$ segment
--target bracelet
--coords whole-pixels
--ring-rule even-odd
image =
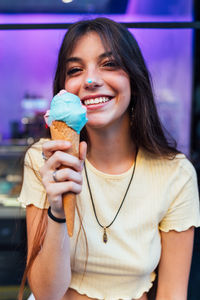
[[[64,218],[58,218],[53,215],[51,211],[51,206],[49,206],[48,211],[48,216],[54,221],[58,223],[65,223],[66,221],[66,219]]]

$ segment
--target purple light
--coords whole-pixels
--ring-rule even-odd
[[[50,102],[52,95],[52,83],[56,65],[57,54],[64,34],[66,30],[1,30],[0,35],[1,46],[0,49],[0,84],[1,88],[0,101],[0,114],[1,120],[0,134],[5,138],[10,137],[10,122],[13,120],[19,120],[23,114],[21,106],[21,102],[27,92],[46,99]],[[188,154],[190,133],[190,121],[192,77],[192,30],[180,30],[132,29],[131,32],[133,32],[143,52],[146,61],[152,75],[155,88],[155,92],[159,111],[162,119],[167,128],[174,136],[177,140],[180,148]],[[50,15],[44,14],[25,15],[21,14],[11,15],[4,15],[0,14],[0,23],[72,23],[78,20],[90,17],[95,17],[98,15]],[[174,15],[162,16],[142,15],[136,14],[139,0],[130,0],[126,15],[106,15],[117,22],[155,21],[190,21],[192,17],[189,13],[181,16],[176,14]]]

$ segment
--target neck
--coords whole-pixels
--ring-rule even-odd
[[[103,130],[102,129],[90,128],[87,129],[90,141],[90,145],[87,156],[88,160],[99,170],[106,173],[113,174],[119,174],[124,172],[128,170],[132,165],[134,161],[135,155],[136,150],[133,142],[131,138],[129,122],[124,126],[118,126],[118,128],[111,128]]]

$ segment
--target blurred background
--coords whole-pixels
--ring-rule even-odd
[[[43,119],[44,112],[48,109],[52,96],[52,85],[58,52],[61,42],[69,24],[79,20],[101,16],[106,16],[116,21],[125,23],[139,43],[152,76],[158,110],[163,124],[178,143],[178,148],[192,160],[200,179],[200,0],[170,0],[166,1],[154,0],[58,0],[0,0],[0,146],[0,300],[15,300],[21,278],[26,254],[25,214],[24,210],[18,206],[17,199],[21,185],[23,156],[27,146],[46,133],[46,129]],[[200,300],[200,232],[196,229],[192,267],[190,277],[188,296],[189,300]]]

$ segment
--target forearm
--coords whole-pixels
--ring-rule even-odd
[[[46,236],[43,245],[32,266],[29,275],[29,283],[33,293],[37,300],[56,300],[60,300],[63,296],[68,288],[71,279],[70,256],[70,247],[69,238],[67,233],[66,224],[59,224],[48,218],[48,223]]]
[[[158,285],[156,297],[156,300],[187,300],[187,286],[185,285],[177,285],[175,280],[174,284],[168,284],[169,280],[168,281],[166,280],[165,284],[161,284],[163,285],[161,286]]]
[[[156,300],[187,300],[187,296],[182,295],[178,295],[177,294],[173,295],[164,295],[156,296]]]
[[[161,232],[162,244],[162,250],[161,257],[159,265],[158,278],[158,284],[156,300],[187,300],[187,293],[191,262],[193,245],[194,230],[193,226],[185,231],[180,232],[174,231],[165,232]]]

